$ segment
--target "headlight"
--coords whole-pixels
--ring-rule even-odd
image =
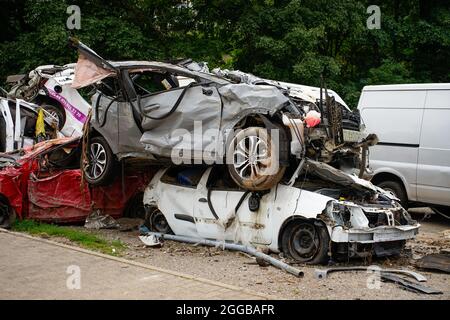
[[[369,226],[369,222],[361,207],[354,205],[341,203],[331,200],[327,204],[325,211],[327,216],[335,221],[336,225],[340,225],[349,228],[363,228]]]

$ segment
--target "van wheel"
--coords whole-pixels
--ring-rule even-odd
[[[102,137],[93,137],[88,143],[86,154],[86,158],[83,162],[83,157],[81,157],[83,171],[86,181],[93,186],[98,186],[107,185],[111,183],[114,177],[114,170],[117,164],[113,154],[106,140]]]
[[[281,179],[285,171],[286,167],[280,166],[276,152],[278,152],[268,133],[266,128],[256,127],[249,127],[238,132],[228,145],[226,157],[228,169],[233,180],[241,187],[248,190],[255,191],[268,190],[277,184]]]
[[[328,255],[330,239],[328,232],[325,226],[317,226],[308,221],[301,220],[290,223],[283,232],[282,237],[282,250],[286,255],[299,262],[310,264],[325,264],[328,260]]]
[[[377,184],[377,186],[383,189],[392,193],[399,199],[401,204],[403,208],[408,209],[408,199],[406,193],[402,184],[396,181],[391,181],[387,180],[389,181],[383,181]]]

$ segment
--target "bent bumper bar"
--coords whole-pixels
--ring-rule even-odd
[[[344,242],[365,243],[375,243],[413,239],[418,233],[420,225],[416,225],[393,226],[382,226],[374,228],[362,229],[350,229],[346,230],[339,226],[334,228],[331,232],[331,241],[340,243]]]

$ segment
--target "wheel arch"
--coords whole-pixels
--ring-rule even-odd
[[[118,146],[114,143],[99,131],[95,128],[91,126],[90,125],[89,132],[89,139],[96,137],[100,137],[104,139],[108,144],[109,147],[114,155],[116,161],[117,159],[117,155],[116,155],[118,151],[116,147]]]
[[[411,194],[411,189],[410,191],[403,177],[399,174],[395,172],[389,171],[379,171],[372,177],[371,181],[374,185],[378,185],[380,183],[384,181],[394,181],[400,183],[401,186],[405,192],[406,196],[407,194],[408,201],[412,199]]]
[[[42,95],[38,95],[36,98],[36,102],[35,103],[39,105],[45,102],[50,104],[61,109],[61,110],[65,112],[65,109],[61,103],[55,99],[51,98],[52,97]]]

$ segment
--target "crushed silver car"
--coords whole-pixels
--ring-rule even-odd
[[[87,158],[83,165],[86,180],[93,185],[107,184],[114,176],[114,168],[117,161],[164,164],[225,164],[235,182],[243,188],[251,190],[261,190],[270,189],[282,179],[288,166],[297,167],[305,152],[303,145],[303,114],[283,91],[271,85],[234,84],[223,78],[203,72],[193,71],[184,67],[163,62],[131,61],[113,62],[105,60],[81,42],[73,41],[80,54],[75,70],[73,86],[77,88],[96,84],[97,90],[92,99],[93,110],[90,122]],[[182,87],[178,80],[180,76],[192,80]]]
[[[177,166],[161,170],[155,175],[144,193],[144,203],[146,210],[146,226],[152,231],[196,238],[212,239],[266,248],[273,252],[282,252],[289,257],[299,262],[310,263],[326,263],[331,255],[339,259],[347,259],[352,257],[383,256],[399,254],[404,247],[406,240],[414,238],[420,226],[398,203],[398,199],[367,181],[345,173],[326,164],[310,160],[306,160],[297,180],[291,185],[281,183],[264,192],[251,192],[244,190],[234,183],[227,171],[219,166],[209,167],[187,167]]]
[[[352,111],[341,97],[334,91],[324,85],[320,88],[266,79],[241,71],[216,68],[210,71],[206,62],[198,63],[189,59],[177,62],[186,68],[212,74],[223,78],[235,83],[244,83],[254,85],[272,85],[286,92],[286,93],[304,115],[316,112],[320,118],[320,122],[314,126],[307,126],[304,131],[305,139],[306,157],[328,163],[337,168],[350,173],[355,173],[362,177],[369,179],[372,173],[369,167],[367,154],[369,147],[374,145],[379,141],[375,134],[367,134],[358,110]],[[182,79],[185,84],[189,80]]]

